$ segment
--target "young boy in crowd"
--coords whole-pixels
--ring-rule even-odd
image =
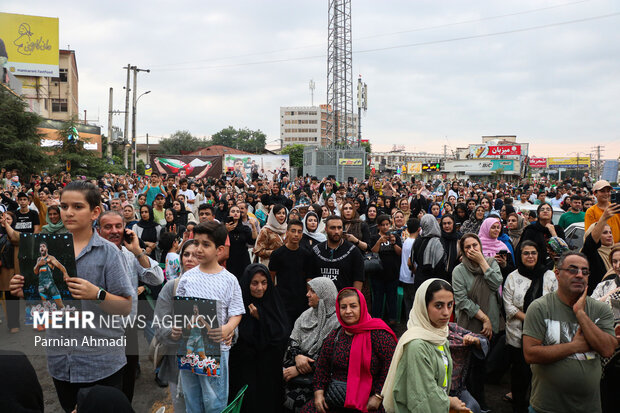
[[[65,226],[73,236],[76,263],[77,277],[66,278],[68,288],[74,300],[81,300],[81,312],[92,311],[96,321],[108,314],[127,315],[131,312],[132,298],[132,286],[124,265],[120,250],[114,245],[100,237],[93,229],[93,223],[98,217],[101,211],[101,197],[99,189],[88,181],[73,181],[64,188],[61,197],[61,217]],[[83,345],[84,338],[95,339],[118,339],[123,337],[124,331],[122,327],[101,327],[95,322],[95,329],[47,329],[47,337],[53,339],[62,337],[77,340],[78,346],[56,347],[46,347],[49,371],[54,383],[61,406],[67,412],[73,411],[76,405],[78,391],[82,388],[98,385],[110,386],[122,389],[123,368],[126,363],[125,350],[124,346],[97,346]],[[16,275],[11,279],[10,288],[12,294],[23,298],[24,276]]]
[[[196,254],[199,262],[198,266],[184,273],[177,287],[177,296],[218,300],[218,321],[222,331],[214,339],[220,342],[221,355],[220,366],[221,376],[210,376],[198,375],[189,370],[181,370],[180,374],[185,400],[187,412],[219,413],[226,407],[228,399],[228,358],[234,332],[245,312],[241,290],[236,277],[218,264],[218,255],[222,254],[227,236],[226,228],[223,224],[208,220],[194,227],[194,239],[197,243]],[[171,338],[177,340],[181,338],[182,328],[172,328],[171,333]]]

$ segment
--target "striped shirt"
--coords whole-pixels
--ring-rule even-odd
[[[203,273],[198,266],[184,273],[179,282],[176,295],[180,297],[192,297],[204,299],[218,300],[218,321],[221,326],[227,323],[231,317],[245,314],[244,305],[240,286],[235,276],[223,268],[220,272],[213,274]],[[221,351],[230,351],[230,347],[221,342]]]

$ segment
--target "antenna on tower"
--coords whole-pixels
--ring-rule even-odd
[[[327,128],[326,133],[330,146],[339,145],[347,145],[354,140],[355,132],[353,128],[353,93],[352,70],[352,45],[351,22],[351,0],[329,0],[328,25],[328,56],[327,87]]]
[[[314,97],[315,83],[313,79],[312,78],[309,82],[309,88],[311,96],[311,106],[314,106],[313,99]]]

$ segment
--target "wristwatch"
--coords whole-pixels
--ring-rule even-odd
[[[103,288],[99,288],[99,290],[97,294],[96,299],[100,302],[104,301],[107,293]]]

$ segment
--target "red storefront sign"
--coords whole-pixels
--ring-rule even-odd
[[[521,145],[510,145],[508,146],[489,146],[488,155],[486,156],[504,156],[521,155]]]
[[[546,168],[547,166],[547,159],[545,158],[530,158],[529,162],[529,166],[532,168]]]

